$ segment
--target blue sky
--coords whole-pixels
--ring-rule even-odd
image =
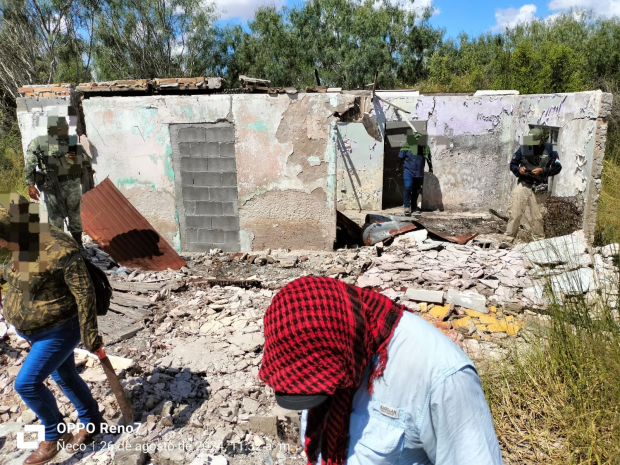
[[[432,24],[445,29],[447,37],[455,37],[461,32],[465,32],[471,35],[477,35],[485,31],[501,30],[505,27],[521,22],[531,21],[533,17],[544,18],[574,8],[592,9],[603,17],[620,16],[620,0],[570,0],[522,1],[518,2],[500,0],[496,1],[480,0],[469,1],[459,0],[434,0],[432,3],[435,9],[435,14],[431,20]],[[222,17],[221,23],[227,23],[244,24],[252,17],[255,10],[262,5],[290,6],[302,3],[302,0],[215,0]],[[413,6],[422,8],[430,4],[432,0],[416,0]]]

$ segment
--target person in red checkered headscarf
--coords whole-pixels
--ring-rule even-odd
[[[479,379],[471,361],[454,343],[426,321],[409,313],[406,308],[378,293],[355,287],[334,279],[321,277],[303,277],[288,284],[274,298],[264,317],[265,345],[259,378],[274,389],[279,406],[295,410],[305,410],[305,449],[309,464],[320,462],[327,465],[354,464],[408,464],[436,463],[501,464],[501,457],[490,414]],[[475,454],[465,453],[465,447]]]

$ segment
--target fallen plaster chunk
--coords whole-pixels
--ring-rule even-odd
[[[609,244],[601,248],[601,254],[605,257],[611,257],[619,254],[619,250],[620,246],[617,242],[613,244]]]
[[[443,241],[439,241],[429,240],[427,239],[425,242],[418,247],[420,251],[425,251],[435,249],[439,250],[439,249],[443,248],[445,244]]]
[[[466,291],[460,292],[450,288],[447,293],[446,303],[453,303],[462,307],[483,313],[490,313],[486,305],[486,297],[474,291]]]
[[[383,281],[377,276],[376,275],[372,276],[363,275],[358,278],[357,282],[357,286],[362,288],[367,287],[377,287],[382,285]]]
[[[400,236],[395,239],[395,245],[399,245],[403,242],[413,243],[414,241],[418,245],[422,245],[424,241],[428,238],[428,232],[425,228],[420,230],[415,230]]]
[[[135,361],[130,358],[125,358],[107,354],[107,356],[111,363],[114,370],[118,372],[122,370],[126,370],[133,367],[135,365]],[[86,359],[90,358],[96,360],[99,358],[94,354],[86,350],[77,348],[74,351],[75,356],[79,359]]]
[[[551,282],[553,291],[562,294],[581,294],[597,288],[594,278],[594,271],[589,268],[582,268],[577,270],[563,273],[549,278]]]
[[[86,382],[93,383],[100,383],[106,381],[107,379],[105,372],[101,369],[88,369],[80,375],[82,379]]]
[[[443,291],[435,291],[420,289],[415,289],[409,288],[406,292],[405,296],[411,300],[423,302],[436,303],[443,303]]]
[[[228,460],[224,456],[216,455],[212,455],[202,452],[189,464],[192,465],[228,465]]]
[[[264,344],[264,338],[262,333],[248,333],[241,335],[233,336],[228,338],[228,342],[236,346],[245,352],[252,352],[260,346]]]
[[[514,247],[515,250],[524,254],[530,262],[540,265],[560,264],[565,263],[576,266],[588,265],[590,261],[589,257],[586,253],[586,243],[583,229],[566,236],[562,236],[523,244],[519,244]]]
[[[499,286],[500,282],[499,280],[491,279],[480,279],[479,281],[483,284],[492,289],[497,289]]]

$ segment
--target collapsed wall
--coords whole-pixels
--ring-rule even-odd
[[[92,97],[82,102],[86,129],[92,148],[93,160],[98,181],[108,177],[154,227],[176,250],[201,251],[217,248],[228,250],[256,250],[281,247],[316,249],[331,249],[336,234],[334,129],[331,123],[353,106],[354,96],[342,94],[289,94],[281,95],[253,94],[172,96]],[[20,113],[20,126],[25,147],[34,136],[31,128],[34,111],[26,109]]]
[[[606,134],[606,118],[610,111],[611,95],[599,91],[546,95],[518,95],[514,92],[485,95],[421,95],[415,91],[381,91],[365,111],[377,122],[382,142],[377,142],[361,123],[342,123],[338,125],[339,170],[338,209],[380,210],[385,189],[403,180],[382,175],[389,162],[384,157],[397,156],[384,149],[386,142],[386,127],[395,122],[426,121],[434,168],[434,176],[425,175],[422,208],[434,210],[471,211],[486,211],[490,208],[506,211],[510,201],[510,193],[516,182],[508,167],[511,158],[518,147],[522,136],[534,125],[553,130],[557,138],[555,146],[564,169],[552,182],[552,195],[562,197],[577,197],[583,212],[583,224],[587,237],[592,237],[596,220],[596,204],[599,193]]]
[[[233,252],[285,247],[297,249],[331,249],[336,235],[336,209],[381,210],[387,188],[398,194],[400,180],[386,166],[397,153],[386,149],[390,139],[385,127],[407,126],[405,120],[426,121],[435,175],[424,180],[423,209],[485,211],[491,208],[506,211],[515,179],[507,166],[523,135],[532,125],[555,128],[558,132],[557,149],[564,167],[553,183],[553,195],[578,197],[584,212],[583,222],[587,237],[593,236],[606,134],[606,117],[612,97],[599,91],[551,95],[422,95],[414,91],[380,91],[374,100],[370,92],[321,93],[94,96],[82,101],[83,122],[98,181],[108,177],[176,251],[204,251],[214,247]],[[18,115],[24,150],[35,135],[34,115],[50,105],[67,104],[71,99],[32,97],[18,99]]]

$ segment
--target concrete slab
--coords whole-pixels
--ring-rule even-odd
[[[620,254],[619,253],[620,246],[617,242],[613,244],[609,244],[601,248],[601,254],[605,257],[609,257]]]
[[[411,300],[422,302],[435,303],[443,303],[443,299],[444,295],[443,291],[436,291],[421,289],[414,289],[408,288],[405,295]]]
[[[582,294],[591,290],[595,290],[597,287],[594,277],[594,271],[589,268],[583,268],[576,270],[563,273],[549,278],[553,291],[562,294]]]
[[[449,303],[453,303],[456,305],[483,313],[490,313],[486,305],[486,297],[473,291],[466,291],[460,292],[451,288],[447,293],[446,302]]]
[[[515,250],[523,253],[530,262],[540,265],[563,264],[568,264],[578,266],[587,265],[590,260],[588,255],[586,255],[586,241],[583,231],[576,231],[570,235],[536,241],[529,243],[519,244],[514,247]]]

